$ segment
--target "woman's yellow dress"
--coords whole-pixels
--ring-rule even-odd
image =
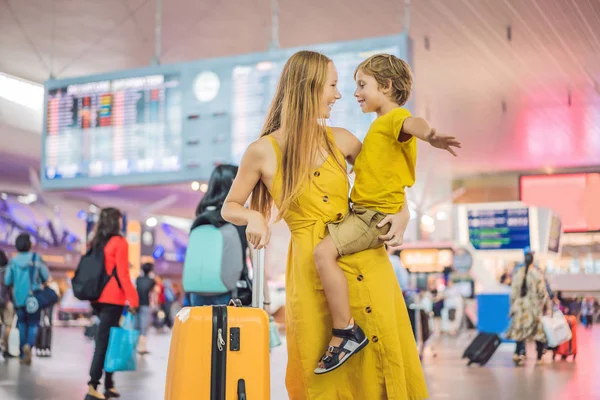
[[[334,158],[330,157],[314,172],[312,181],[299,197],[297,205],[283,216],[292,233],[286,269],[286,327],[288,358],[286,385],[290,400],[389,400],[426,399],[428,395],[425,381],[405,303],[394,271],[384,248],[369,250],[341,258],[339,264],[347,277],[352,315],[368,336],[371,343],[341,367],[325,375],[315,375],[314,371],[331,338],[332,323],[326,300],[315,265],[313,253],[316,245],[326,236],[326,224],[341,219],[349,210],[348,200],[349,186],[346,174],[338,167]],[[271,193],[276,204],[280,204],[282,152],[276,140],[269,136],[277,154],[278,165]]]

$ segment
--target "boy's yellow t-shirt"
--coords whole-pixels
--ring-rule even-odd
[[[354,169],[356,176],[355,182],[351,194],[351,201],[356,205],[371,209],[387,214],[395,214],[401,209],[405,201],[405,187],[411,187],[415,181],[415,174],[417,150],[417,145],[415,136],[404,142],[398,142],[398,138],[405,120],[412,116],[408,110],[401,108],[397,108],[379,117],[372,123],[364,139],[362,149],[355,162]]]

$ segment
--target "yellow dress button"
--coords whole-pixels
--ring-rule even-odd
[[[372,342],[375,343],[377,343],[379,339],[378,338],[377,336],[373,336],[372,338]]]

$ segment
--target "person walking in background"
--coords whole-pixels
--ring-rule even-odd
[[[162,287],[163,294],[162,299],[161,308],[165,315],[165,323],[168,328],[172,330],[173,324],[173,319],[171,311],[172,305],[176,301],[176,297],[172,283],[168,278],[163,281],[163,289]]]
[[[552,298],[553,296],[553,292],[551,288],[550,284],[545,274],[539,266],[535,262],[531,267],[537,270],[541,275],[549,297]],[[508,281],[510,285],[514,279],[515,275],[522,269],[525,267],[525,263],[517,263],[512,269],[511,276]],[[528,246],[524,250],[524,254],[530,254],[533,258],[534,254]]]
[[[510,286],[511,284],[511,275],[508,270],[505,266],[504,271],[499,280],[500,282],[500,284]]]
[[[2,337],[0,339],[0,351],[4,358],[7,359],[11,357],[8,351],[8,339],[10,331],[12,327],[12,323],[14,316],[14,306],[11,299],[10,288],[5,283],[5,278],[7,270],[8,259],[4,251],[0,250],[0,332],[3,332]]]
[[[14,258],[10,260],[5,276],[5,286],[12,287],[13,297],[13,302],[18,318],[17,326],[20,334],[21,365],[30,365],[32,361],[32,348],[34,347],[39,327],[41,308],[31,313],[26,309],[26,303],[29,296],[30,292],[35,292],[42,289],[44,284],[49,280],[50,276],[49,270],[37,253],[31,252],[32,246],[30,235],[26,233],[22,233],[17,238],[15,243],[18,253]]]
[[[156,329],[162,332],[164,327],[172,328],[173,322],[170,315],[170,306],[169,295],[168,287],[169,281],[161,278],[157,276],[155,279],[156,283],[157,303],[157,310],[153,313],[154,325]]]
[[[402,293],[410,289],[409,284],[409,280],[410,278],[409,273],[405,267],[402,264],[399,250],[394,250],[389,246],[385,248],[387,249],[389,258],[399,283]]]
[[[217,250],[223,252],[225,257],[230,257],[219,265],[208,265],[204,267],[204,271],[221,271],[219,275],[227,278],[232,290],[224,291],[230,289],[219,282],[219,287],[211,287],[203,292],[190,293],[190,305],[195,306],[218,305],[227,305],[234,295],[241,300],[243,304],[247,305],[251,304],[251,283],[248,278],[248,268],[246,263],[247,249],[246,228],[235,226],[225,221],[221,215],[221,210],[238,171],[238,167],[224,164],[216,167],[213,171],[210,178],[207,191],[198,205],[196,211],[196,218],[191,228],[190,239],[192,246],[187,248],[185,268],[195,268],[199,264],[196,260],[207,256],[203,253],[208,248],[216,249],[217,244],[206,241],[202,243],[193,243],[194,237],[193,232],[197,229],[206,226],[213,226],[219,229],[219,237],[222,243],[222,248]],[[241,279],[246,285],[245,291],[237,293],[237,284]],[[189,277],[196,274],[189,274],[185,271],[184,276],[187,280],[183,285],[193,286]]]
[[[595,308],[594,299],[593,297],[583,298],[581,309],[581,314],[584,325],[586,329],[592,329]]]
[[[127,240],[121,236],[122,224],[122,215],[120,211],[114,208],[106,208],[101,210],[98,223],[91,244],[91,248],[104,253],[105,268],[110,279],[104,288],[97,302],[92,304],[95,313],[99,318],[99,323],[95,339],[95,348],[90,370],[90,379],[88,383],[88,393],[85,400],[92,400],[121,397],[115,388],[113,373],[106,372],[104,381],[105,391],[104,395],[97,391],[103,372],[111,327],[119,327],[119,322],[124,310],[125,305],[129,305],[129,311],[135,313],[139,303],[138,293],[132,283],[129,272],[128,245]]]
[[[543,275],[539,269],[533,267],[533,254],[529,252],[525,256],[525,267],[520,269],[513,277],[510,297],[511,305],[510,310],[511,324],[505,337],[517,341],[513,360],[517,366],[523,365],[526,358],[525,354],[526,340],[535,340],[537,351],[537,363],[541,364],[546,341],[546,336],[543,329],[542,320],[545,306],[550,313],[552,308]]]
[[[151,324],[152,314],[151,306],[152,300],[152,292],[156,285],[153,272],[154,266],[152,263],[146,263],[142,265],[142,275],[137,278],[136,282],[136,286],[139,299],[139,309],[136,315],[136,329],[140,331],[140,337],[138,347],[138,353],[142,355],[148,354],[147,345],[147,336],[148,330]]]

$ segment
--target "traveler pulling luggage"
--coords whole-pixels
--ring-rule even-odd
[[[252,308],[220,305],[216,306],[186,307],[178,313],[173,330],[168,364],[165,400],[270,400],[270,370],[269,347],[270,335],[268,314],[263,310],[264,298],[264,290],[253,290]],[[258,250],[256,254],[253,287],[262,289],[264,280],[264,250]]]

